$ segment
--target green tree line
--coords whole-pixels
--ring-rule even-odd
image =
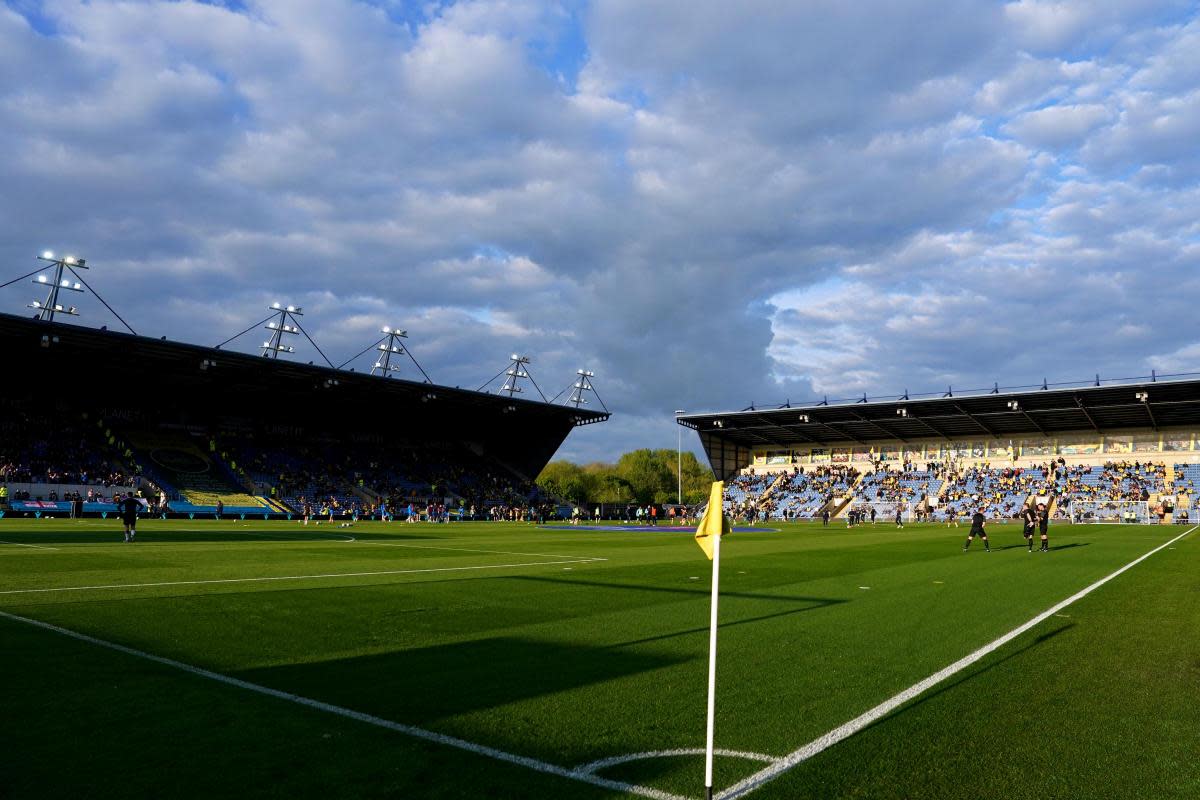
[[[565,460],[553,461],[546,466],[535,482],[546,491],[571,502],[590,505],[600,503],[675,503],[677,496],[677,472],[681,474],[683,501],[689,504],[701,503],[707,499],[710,485],[714,479],[711,468],[701,463],[691,451],[682,454],[681,470],[677,470],[677,452],[669,449],[641,449],[623,454],[615,464],[597,462],[581,465]]]

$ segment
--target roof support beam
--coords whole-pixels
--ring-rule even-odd
[[[1044,437],[1049,435],[1045,429],[1022,407],[1019,413],[1021,413],[1027,421],[1037,429]]]
[[[1077,406],[1093,428],[1096,433],[1102,433],[1100,428],[1091,414],[1088,410],[1082,398],[1077,395],[1074,398]]]
[[[1145,400],[1141,401],[1149,418],[1153,430],[1158,431],[1158,426],[1152,410],[1149,400]]]
[[[787,434],[796,436],[800,438],[805,442],[812,443],[817,441],[801,432],[798,427],[791,427],[775,422],[766,416],[760,415],[757,418],[767,425],[782,431]],[[797,426],[804,423],[796,423]]]
[[[912,419],[917,421],[930,430],[936,435],[950,441],[951,437],[947,435],[941,430],[935,426],[929,421],[922,417],[909,414],[906,418]]]
[[[960,404],[956,403],[954,405],[955,410],[969,419],[973,423],[983,430],[987,435],[993,438],[998,438],[997,434],[974,415],[964,410]]]
[[[849,413],[859,421],[870,425],[883,433],[885,437],[898,439],[902,442],[909,442],[905,438],[889,430],[873,420],[867,418],[850,409]]]
[[[819,425],[830,431],[836,436],[843,439],[848,439],[858,444],[864,444],[866,443],[846,431],[834,427],[830,424],[825,422],[810,420],[810,424],[814,424]],[[835,425],[839,421],[833,421]]]

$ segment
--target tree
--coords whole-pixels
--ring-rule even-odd
[[[547,492],[570,502],[589,505],[603,503],[674,503],[677,496],[677,452],[669,449],[640,449],[623,454],[615,464],[596,462],[581,466],[562,460],[550,462],[536,481]],[[691,504],[703,502],[707,497],[713,476],[711,470],[699,461],[692,452],[684,452],[681,459],[683,502]]]
[[[571,462],[561,460],[549,463],[539,476],[536,482],[543,490],[552,495],[576,503],[586,503],[589,499],[589,481],[582,468]]]

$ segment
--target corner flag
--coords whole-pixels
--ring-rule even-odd
[[[709,502],[695,534],[696,542],[713,563],[711,590],[709,658],[705,765],[706,800],[713,800],[713,771],[717,642],[718,616],[720,545],[722,537],[731,530],[729,520],[725,517],[723,507],[723,482],[717,481],[711,485]]]
[[[709,560],[713,560],[714,554],[714,537],[719,537],[729,533],[731,529],[728,518],[723,514],[723,482],[717,481],[712,484],[708,506],[705,511],[696,530],[695,539]]]

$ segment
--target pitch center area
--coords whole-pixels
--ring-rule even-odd
[[[257,522],[143,522],[137,544],[125,545],[113,523],[2,520],[0,532],[0,610],[244,682],[534,761],[680,797],[701,794],[709,564],[689,538],[624,531],[552,530],[502,523],[419,525],[364,523],[344,529]],[[1050,554],[1027,553],[1016,526],[992,526],[992,553],[960,550],[964,531],[930,526],[844,528],[788,523],[778,532],[736,532],[724,548],[716,742],[730,754],[717,760],[717,786],[730,787],[1002,635],[1181,533],[1182,529],[1129,526],[1058,527]],[[755,798],[1054,796],[1056,785],[1076,797],[1196,797],[1200,778],[1193,756],[1200,744],[1192,716],[1199,612],[1191,578],[1200,562],[1194,535],[1185,537],[870,727],[753,790]],[[0,752],[0,787],[6,797],[149,794],[267,796],[619,796],[616,786],[594,785],[225,684],[9,619],[0,619],[6,654],[0,669],[9,689]],[[1096,772],[1094,762],[1134,735],[1143,745],[1128,767]],[[1021,765],[998,754],[1012,742],[1031,742]]]

